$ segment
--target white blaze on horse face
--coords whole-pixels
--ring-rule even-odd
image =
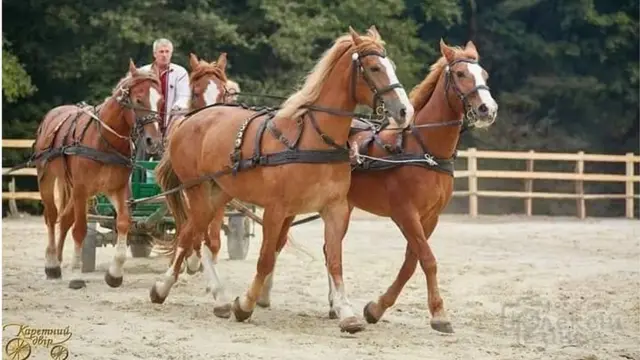
[[[484,89],[479,89],[478,93],[481,100],[488,108],[488,114],[493,118],[497,112],[497,104],[488,90]],[[486,85],[486,83],[482,74],[483,70],[479,64],[467,64],[469,72],[471,73],[475,80],[475,86]]]
[[[204,97],[205,104],[208,106],[216,103],[217,98],[220,93],[218,87],[213,80],[209,80],[209,83],[203,95]]]
[[[406,108],[406,120],[407,122],[411,121],[413,117],[414,109],[407,95],[405,90],[402,88],[395,88],[394,90],[402,103]],[[399,83],[395,70],[392,64],[388,58],[381,58],[380,61],[384,67],[389,80],[389,84]]]
[[[157,104],[161,97],[161,95],[155,88],[151,87],[149,90],[149,99],[150,107],[151,111],[156,112],[158,111],[158,107]],[[159,126],[157,122],[154,122],[154,126],[156,131],[159,131]]]

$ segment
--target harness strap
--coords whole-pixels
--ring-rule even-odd
[[[356,172],[373,171],[380,171],[387,170],[398,167],[398,165],[407,166],[417,166],[441,172],[453,176],[455,167],[453,158],[447,159],[432,159],[432,162],[426,161],[427,157],[423,154],[407,153],[393,155],[378,159],[374,159],[363,156],[361,161],[354,165],[352,165],[352,171]]]

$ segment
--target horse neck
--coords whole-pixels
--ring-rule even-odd
[[[130,138],[131,128],[128,124],[133,122],[134,113],[129,109],[125,108],[117,102],[114,96],[108,99],[100,110],[99,115],[100,120],[117,134],[116,134],[102,126],[99,132],[104,139],[113,147],[120,152],[124,154],[125,152],[130,151]],[[102,148],[108,146],[100,141],[98,145]]]
[[[351,74],[351,71],[339,71],[334,69],[324,83],[318,99],[311,104],[316,106],[344,112],[354,112],[356,103],[351,94],[350,86],[351,80],[350,76],[345,77],[344,73]],[[309,110],[310,114],[306,114],[307,117],[314,117],[321,132],[332,138],[336,144],[342,145],[347,142],[352,116],[346,116],[336,115],[323,111]],[[314,145],[325,146],[327,145],[314,130],[310,131],[305,130],[304,135],[302,140],[308,141]],[[345,89],[341,91],[337,89]]]
[[[451,95],[445,88],[444,73],[435,88],[431,97],[427,103],[418,113],[415,118],[415,125],[419,125],[434,124],[435,127],[416,128],[423,140],[424,144],[432,155],[439,158],[448,158],[452,156],[457,146],[461,129],[461,125],[451,125],[439,126],[435,124],[463,119],[463,108],[458,104],[459,100]]]

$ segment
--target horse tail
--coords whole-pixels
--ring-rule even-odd
[[[182,225],[187,219],[186,206],[184,199],[182,195],[182,191],[177,191],[172,193],[165,195],[165,200],[169,209],[172,213],[176,224],[176,233],[172,240],[167,244],[166,240],[161,243],[155,243],[158,253],[169,256],[173,256],[177,243],[178,236]],[[164,192],[182,185],[182,183],[175,172],[173,168],[169,151],[165,151],[155,170],[156,181]]]

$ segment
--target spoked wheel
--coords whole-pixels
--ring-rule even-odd
[[[31,346],[26,340],[19,338],[15,338],[6,343],[5,351],[9,359],[14,360],[24,360],[28,359],[31,354]]]
[[[56,360],[65,360],[67,359],[69,355],[69,351],[68,350],[65,346],[60,345],[57,345],[53,346],[50,352],[51,359]]]
[[[243,216],[230,216],[229,221],[229,231],[227,235],[227,245],[229,257],[232,260],[242,260],[246,259],[248,252],[250,241],[249,237],[250,225],[250,218]]]
[[[152,240],[151,236],[143,234],[139,235],[129,235],[129,241],[130,249],[132,257],[137,258],[145,258],[150,256],[153,247]]]

